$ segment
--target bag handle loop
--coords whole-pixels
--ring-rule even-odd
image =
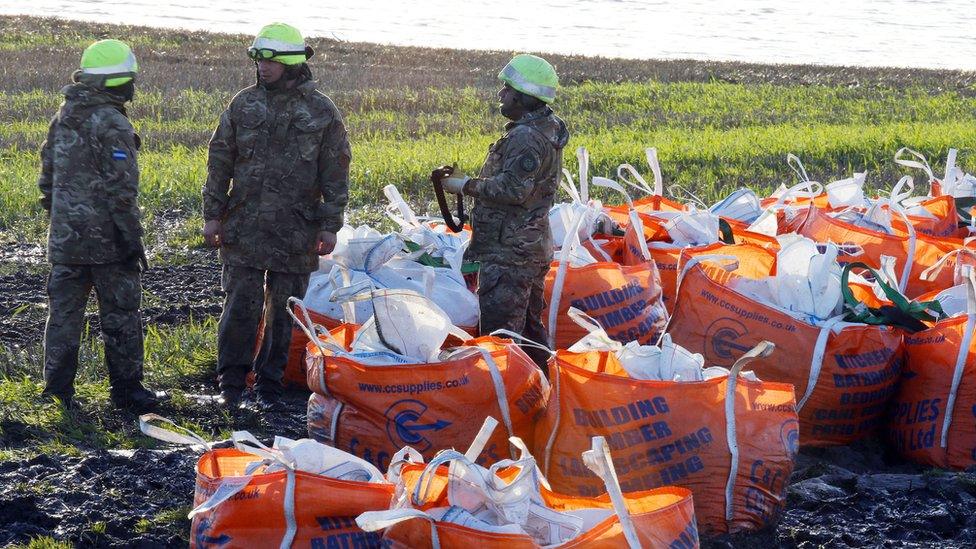
[[[976,270],[966,265],[967,315],[967,320],[955,365],[946,405],[944,418],[940,436],[940,448],[947,449],[948,436],[958,392],[976,328]]]
[[[925,157],[919,153],[907,147],[903,147],[895,153],[894,162],[899,165],[911,168],[921,169],[925,172],[929,179],[930,184],[935,178],[934,173],[931,168]],[[906,153],[917,160],[910,160],[901,156]]]
[[[624,536],[630,549],[641,549],[640,540],[626,504],[612,460],[609,446],[603,436],[596,436],[591,439],[591,449],[582,453],[582,458],[585,465],[604,482],[606,489],[623,530]]]
[[[579,168],[579,179],[580,201],[585,204],[589,201],[589,172],[589,154],[587,150],[584,146],[579,146],[576,152]]]
[[[736,360],[728,374],[724,405],[726,421],[726,435],[730,456],[730,468],[725,489],[725,515],[726,521],[731,522],[734,514],[734,490],[735,482],[738,472],[740,455],[737,440],[737,432],[735,408],[736,398],[736,386],[738,378],[744,366],[755,360],[770,356],[776,348],[774,343],[764,340],[758,343],[751,349]]]

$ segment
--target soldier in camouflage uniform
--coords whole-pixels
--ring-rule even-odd
[[[558,79],[553,67],[540,57],[518,54],[498,75],[505,85],[499,92],[500,112],[512,121],[505,126],[506,134],[491,146],[486,160],[478,177],[468,178],[445,166],[434,171],[431,177],[440,178],[445,191],[475,197],[475,205],[472,214],[472,237],[465,259],[480,262],[478,295],[480,303],[480,332],[484,334],[503,328],[540,342],[546,342],[546,333],[540,318],[545,307],[544,282],[553,254],[553,246],[548,220],[562,168],[562,152],[568,141],[569,134],[563,121],[554,115],[548,104],[554,100]],[[536,349],[526,348],[530,355],[545,371],[548,355]]]
[[[332,252],[347,200],[348,175],[351,153],[342,119],[332,100],[317,90],[305,60],[312,54],[297,29],[277,22],[263,28],[248,51],[257,66],[258,83],[238,93],[224,112],[209,145],[208,178],[203,189],[204,237],[211,246],[218,246],[223,268],[221,285],[226,295],[218,330],[218,380],[224,402],[231,407],[240,400],[248,371],[253,367],[256,374],[255,401],[262,410],[276,406],[291,336],[291,322],[285,306],[288,296],[304,296],[311,272],[318,268],[318,256]],[[254,355],[256,335],[263,315],[265,326],[261,349]]]
[[[118,406],[142,411],[156,405],[156,395],[143,387],[143,336],[140,312],[141,288],[140,267],[145,268],[140,217],[137,201],[139,174],[136,156],[140,141],[126,115],[124,103],[132,99],[134,78],[138,68],[135,58],[128,46],[118,40],[103,40],[89,46],[82,55],[81,68],[73,74],[73,84],[62,89],[65,99],[53,120],[40,152],[42,168],[38,183],[43,208],[49,213],[48,258],[52,265],[48,284],[49,310],[44,339],[44,393],[71,407],[85,307],[93,287],[96,293],[113,402]]]

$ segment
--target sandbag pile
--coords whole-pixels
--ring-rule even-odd
[[[576,181],[567,171],[563,187],[570,199],[549,211],[555,258],[545,282],[547,341],[529,342],[512,333],[478,334],[472,267],[462,261],[468,234],[448,234],[437,222],[418,218],[392,186],[386,190],[397,232],[382,234],[367,227],[343,228],[336,251],[313,277],[307,295],[288,304],[301,335],[288,369],[312,391],[307,407],[309,440],[278,440],[269,448],[236,433],[234,449],[211,449],[200,459],[193,525],[197,545],[220,544],[223,535],[248,543],[262,533],[276,545],[327,543],[324,536],[341,535],[351,545],[409,547],[698,547],[698,531],[711,535],[756,531],[775,523],[783,512],[787,485],[800,447],[846,444],[884,432],[892,448],[906,458],[948,469],[976,466],[976,238],[976,178],[960,171],[950,150],[945,177],[937,178],[921,154],[900,149],[895,162],[927,176],[928,194],[914,197],[914,179],[908,174],[883,195],[871,195],[864,171],[825,185],[810,179],[798,157],[786,159],[800,181],[763,196],[743,187],[709,205],[681,189],[682,199],[666,198],[657,152],[646,149],[652,184],[628,163],[617,168],[617,180],[590,176],[589,155],[581,147]],[[549,349],[548,378],[520,347],[527,344]],[[255,511],[248,504],[276,510],[250,523],[239,518]],[[298,501],[334,532],[319,532]],[[322,502],[302,499],[327,490]],[[477,426],[498,417],[498,429]]]

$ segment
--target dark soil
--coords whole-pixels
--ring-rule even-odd
[[[178,265],[152,266],[143,276],[143,321],[145,325],[175,325],[183,323],[192,317],[198,320],[220,314],[222,298],[220,286],[220,266],[213,251],[190,251],[188,261]],[[0,345],[10,348],[32,346],[42,341],[47,311],[46,283],[49,270],[42,247],[24,244],[1,244],[0,259],[13,268],[0,275]],[[98,324],[97,311],[90,306],[85,318],[96,332]],[[94,292],[89,303],[94,304]]]
[[[189,525],[176,529],[173,524],[155,524],[137,526],[140,520],[152,521],[161,512],[190,506],[194,487],[193,468],[195,457],[191,451],[159,451],[142,449],[134,451],[100,451],[81,457],[73,457],[40,455],[25,461],[0,462],[0,526],[0,544],[27,543],[32,537],[47,536],[69,541],[79,546],[150,547],[178,547],[186,545]],[[104,527],[91,528],[95,523],[102,523]]]
[[[730,547],[754,549],[770,548],[859,547],[976,547],[976,472],[946,472],[906,463],[888,454],[880,440],[866,440],[850,446],[801,449],[788,492],[787,507],[779,523],[774,527],[755,534],[730,536],[702,542],[705,549]]]
[[[191,525],[185,514],[192,508],[195,480],[194,466],[199,455],[192,449],[173,447],[160,443],[160,449],[116,450],[97,450],[78,457],[59,455],[40,455],[29,459],[0,462],[0,546],[28,542],[33,537],[48,536],[83,547],[186,547]],[[205,404],[182,409],[180,417],[216,434],[223,429],[248,430],[270,446],[275,434],[297,439],[306,437],[306,391],[288,391],[282,398],[284,411],[270,412],[263,416],[247,411],[236,411],[230,422],[214,404]],[[17,447],[30,442],[31,432],[5,423],[0,426],[0,447]],[[124,415],[109,422],[136,422],[136,416]],[[203,383],[199,389],[204,394],[217,392],[215,387]],[[175,418],[174,411],[164,404],[158,412]],[[224,441],[215,445],[226,446],[230,442]]]

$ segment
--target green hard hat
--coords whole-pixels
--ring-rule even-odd
[[[104,79],[105,87],[113,87],[122,85],[132,81],[138,71],[138,64],[135,56],[128,45],[118,40],[112,39],[104,39],[96,42],[87,47],[82,55],[80,65],[81,72],[86,75],[91,75]]]
[[[546,103],[551,103],[555,98],[558,81],[558,77],[554,68],[550,63],[538,56],[527,54],[519,54],[512,58],[509,62],[498,74],[499,79],[519,91],[536,98]]]
[[[260,30],[248,51],[248,55],[254,60],[271,60],[287,65],[297,65],[305,62],[308,56],[303,37],[298,29],[285,23],[271,23]]]

